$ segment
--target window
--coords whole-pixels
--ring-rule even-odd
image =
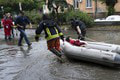
[[[79,4],[78,0],[74,0],[74,8],[77,9],[79,8]]]
[[[92,8],[92,0],[86,0],[86,8]]]

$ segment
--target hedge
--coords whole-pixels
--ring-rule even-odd
[[[70,19],[74,19],[75,18],[79,19],[85,23],[87,27],[92,27],[94,23],[94,19],[86,13],[84,13],[78,10],[77,11],[75,10],[72,10],[62,13],[57,14],[59,15],[54,14],[50,14],[48,15],[52,18],[54,18],[54,20],[60,24],[70,24],[69,21],[70,23]],[[30,19],[32,22],[32,23],[37,24],[42,20],[42,15],[43,17],[42,13],[38,12],[40,11],[33,10],[31,11],[25,11],[25,15],[27,15]]]

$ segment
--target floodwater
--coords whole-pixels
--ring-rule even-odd
[[[16,39],[14,41],[9,41],[5,42],[4,39],[4,35],[3,30],[4,29],[0,30],[0,80],[120,80],[120,69],[112,68],[105,66],[97,64],[87,62],[72,60],[65,58],[65,62],[63,63],[60,62],[55,55],[48,51],[45,39],[42,37],[39,42],[36,42],[32,39],[34,36],[34,30],[27,30],[27,33],[32,43],[32,47],[28,47],[25,43],[23,47],[19,47],[15,44],[17,44],[16,40],[17,40],[18,36],[15,36]],[[112,43],[116,44],[120,44],[120,31],[101,31],[87,30],[87,39],[85,40],[98,41]],[[77,36],[75,32],[71,30],[63,32],[66,36],[70,35],[74,38],[77,38]],[[17,32],[15,32],[16,35],[16,33],[20,34]],[[31,36],[32,38],[30,38]]]

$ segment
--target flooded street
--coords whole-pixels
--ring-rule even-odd
[[[9,42],[4,41],[4,36],[3,29],[1,30],[0,28],[0,80],[120,80],[120,69],[112,68],[109,67],[96,64],[82,61],[70,60],[66,58],[65,59],[65,63],[61,63],[54,54],[53,54],[47,50],[47,47],[45,39],[44,40],[43,36],[39,42],[35,42],[34,39],[34,30],[27,30],[27,33],[32,43],[32,46],[28,48],[28,47],[25,43],[24,46],[20,47],[17,46],[17,40],[18,36],[16,36],[15,37],[14,41],[7,41]],[[87,30],[87,38],[86,40],[105,42],[117,44],[120,44],[120,31],[104,31],[98,30],[100,31],[92,30]],[[66,31],[64,32],[65,36],[71,35],[73,38],[77,38],[77,36],[75,32],[70,30],[71,31]],[[18,32],[15,32],[15,36],[16,35],[16,33],[20,34]]]

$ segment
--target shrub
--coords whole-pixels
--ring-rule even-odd
[[[58,15],[58,19],[60,22],[60,24],[66,24],[67,23],[66,18],[66,13],[59,13]]]
[[[49,17],[54,19],[57,23],[62,24],[69,24],[70,20],[70,19],[74,19],[75,18],[79,19],[85,23],[87,27],[89,27],[93,26],[94,22],[93,18],[91,17],[86,13],[84,13],[78,10],[77,11],[73,10],[69,10],[71,11],[67,11],[64,13],[59,13],[58,15],[54,14],[50,13],[52,14],[49,14]],[[29,17],[29,18],[33,24],[37,24],[42,20],[42,16],[44,15],[40,14],[40,12],[35,10],[31,10],[33,11],[25,11],[25,15]]]
[[[33,24],[38,24],[41,20],[42,16],[43,15],[39,13],[41,12],[34,10],[30,11],[25,11],[25,15],[28,16],[28,17],[31,21]]]

